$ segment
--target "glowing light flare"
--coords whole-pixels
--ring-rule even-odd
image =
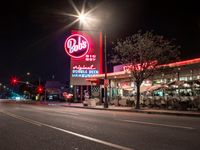
[[[36,92],[40,94],[43,93],[44,89],[41,85],[40,85],[39,85],[36,90],[38,91]]]
[[[80,14],[78,17],[81,22],[85,22],[86,20],[86,15],[84,14]]]
[[[69,1],[71,5],[79,16],[80,12],[73,1],[71,0],[69,0]]]
[[[83,27],[82,25],[84,25],[84,27],[88,27],[90,27],[90,26],[95,24],[96,20],[96,16],[95,19],[91,16],[91,13],[99,7],[97,6],[96,6],[91,9],[86,11],[85,8],[86,0],[84,0],[82,6],[80,10],[79,10],[75,4],[72,0],[69,1],[71,5],[75,11],[75,14],[69,13],[63,13],[62,11],[61,15],[72,17],[76,18],[72,23],[68,24],[65,28],[67,28],[73,25],[77,22],[79,22],[79,27],[81,27],[81,26]]]
[[[12,85],[16,85],[19,81],[16,77],[12,77],[10,82],[11,82]]]

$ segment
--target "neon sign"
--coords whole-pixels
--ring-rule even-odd
[[[123,66],[123,70],[126,71],[143,71],[145,69],[154,69],[156,67],[157,63],[157,61],[153,61],[149,62],[150,63],[145,62],[141,64],[134,64],[136,65],[132,64]]]
[[[91,65],[87,67],[84,65],[83,66],[79,65],[78,66],[74,66],[73,69],[78,70],[94,70],[97,69],[93,66],[95,65]]]
[[[72,72],[72,77],[79,77],[84,78],[91,77],[91,76],[99,73],[99,72],[96,68],[95,66],[94,68],[94,65],[87,66],[83,65],[84,66],[79,65],[78,66],[74,66]]]
[[[73,85],[90,85],[90,82],[87,81],[86,78],[102,73],[102,56],[103,58],[102,51],[103,48],[102,43],[102,34],[101,32],[91,31],[86,31],[72,30],[70,35],[65,38],[64,41],[63,46],[64,50],[70,58],[70,84]]]
[[[85,60],[86,61],[96,61],[96,55],[86,55]]]
[[[82,35],[78,34],[74,34],[70,36],[66,39],[64,46],[66,52],[70,57],[77,58],[81,58],[83,57],[88,53],[89,49],[89,43],[87,39]]]

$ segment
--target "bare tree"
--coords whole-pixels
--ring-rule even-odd
[[[128,37],[124,40],[118,40],[114,43],[114,47],[112,52],[110,56],[112,63],[117,63],[126,64],[127,67],[125,69],[131,73],[131,76],[137,88],[137,93],[136,97],[137,97],[136,105],[135,109],[140,109],[140,87],[142,83],[144,80],[149,78],[155,74],[156,72],[160,71],[166,67],[164,64],[171,62],[177,59],[179,53],[178,48],[180,47],[175,45],[173,40],[170,41],[159,35],[155,35],[151,32],[147,31],[148,32],[142,33],[140,30],[139,32],[129,37]]]

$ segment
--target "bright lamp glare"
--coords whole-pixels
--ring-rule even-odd
[[[78,17],[81,22],[84,22],[86,19],[86,15],[84,14],[80,14],[79,17]]]
[[[78,9],[73,0],[69,0],[70,3],[74,10],[75,10],[76,14],[66,13],[62,13],[62,15],[71,16],[69,17],[74,17],[75,19],[75,20],[66,26],[64,27],[67,28],[71,26],[72,26],[78,22],[79,22],[79,28],[83,28],[88,27],[92,24],[94,23],[95,19],[93,18],[91,18],[91,13],[98,8],[97,7],[97,6],[93,8],[90,10],[85,11],[86,0],[83,0],[83,2],[81,10]]]

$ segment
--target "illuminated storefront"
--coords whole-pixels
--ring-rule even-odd
[[[154,92],[154,94],[158,96],[171,95],[196,95],[200,95],[200,58],[195,59],[177,62],[168,64],[165,65],[174,69],[170,72],[164,74],[164,73],[157,74],[143,82],[140,89],[141,93],[144,94],[142,93]],[[118,65],[113,68],[114,72],[112,73],[108,73],[108,78],[110,82],[108,96],[109,94],[110,99],[114,98],[118,95],[125,97],[128,96],[134,95],[136,92],[136,87],[133,82],[130,73],[127,69],[130,66],[124,65]],[[104,78],[104,74],[99,74],[87,79],[90,82],[94,82],[92,81],[102,79]],[[164,88],[168,90],[167,93],[163,93],[163,90],[158,90],[160,89],[164,89]]]

